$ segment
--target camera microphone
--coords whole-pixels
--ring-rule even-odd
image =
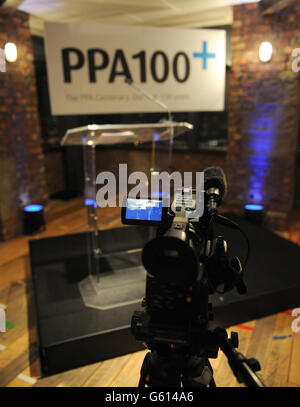
[[[227,184],[225,175],[223,171],[220,167],[209,167],[204,170],[204,188],[206,196],[207,208],[210,215],[217,215],[217,208],[220,204],[223,197],[226,193],[227,189]]]

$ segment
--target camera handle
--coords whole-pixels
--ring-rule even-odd
[[[252,358],[246,358],[243,354],[233,349],[238,347],[238,335],[235,331],[231,333],[231,338],[228,339],[226,330],[221,328],[216,328],[213,333],[217,336],[220,348],[223,352],[227,358],[232,371],[239,383],[244,383],[248,387],[266,387],[255,372],[259,371],[261,368],[259,363],[256,359]]]

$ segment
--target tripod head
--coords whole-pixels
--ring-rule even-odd
[[[213,370],[208,359],[194,355],[188,355],[172,353],[165,355],[155,351],[146,354],[141,370],[141,374],[139,383],[139,387],[143,387],[147,385],[150,387],[161,386],[163,385],[177,387],[182,383],[184,387],[206,387],[208,384],[211,388],[216,386],[213,376]],[[243,383],[248,387],[264,387],[263,383],[255,373],[260,370],[260,364],[256,359],[252,358],[248,359],[234,348],[238,348],[238,334],[235,332],[231,332],[231,337],[228,339],[226,330],[221,328],[216,328],[207,339],[208,339],[222,350],[226,356],[232,371],[239,383]]]

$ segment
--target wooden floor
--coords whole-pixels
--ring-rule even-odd
[[[37,348],[37,337],[35,319],[35,311],[33,307],[28,247],[28,237],[20,237],[8,242],[0,242],[0,306],[6,308],[7,328],[7,333],[0,333],[0,386],[21,387],[65,386],[128,387],[137,385],[139,377],[139,372],[146,350],[108,360],[69,371],[46,378],[40,378],[40,372]],[[259,374],[267,386],[277,387],[281,386],[300,387],[300,333],[293,332],[291,326],[295,317],[291,316],[291,310],[229,328],[228,333],[233,330],[238,332],[240,337],[240,351],[249,357],[255,357],[260,361],[262,368]],[[57,219],[51,220],[51,214],[47,214],[48,223],[47,230],[34,238],[62,235],[68,233],[74,233],[86,230],[86,212],[78,200],[69,203],[51,202],[53,208],[60,207],[61,216]],[[220,352],[219,357],[211,360],[217,386],[240,386],[232,374],[225,357]],[[100,215],[100,223],[102,228],[108,228],[120,226],[120,209],[102,209]],[[300,215],[296,215],[291,223],[292,227],[281,235],[300,244]]]

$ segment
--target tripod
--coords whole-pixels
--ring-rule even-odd
[[[213,377],[213,370],[207,356],[199,356],[178,352],[171,348],[168,352],[161,352],[157,350],[152,351],[146,354],[141,369],[141,373],[138,387],[144,387],[147,385],[150,387],[158,387],[162,386],[169,387],[206,387],[216,387],[215,381]],[[225,329],[220,328],[216,328],[210,337],[216,345],[216,352],[220,348],[224,353],[233,372],[239,383],[243,383],[249,387],[264,387],[264,385],[255,372],[260,370],[260,364],[256,359],[252,358],[248,359],[239,352],[234,349],[238,347],[238,334],[232,331],[231,338],[227,338],[227,333]]]

